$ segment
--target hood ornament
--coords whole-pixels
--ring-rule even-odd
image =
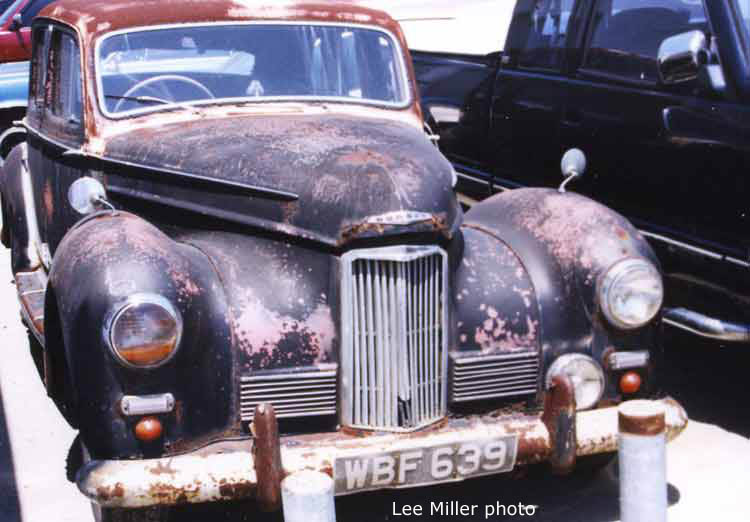
[[[368,217],[365,222],[369,224],[396,225],[404,226],[426,221],[433,219],[433,215],[428,213],[416,211],[401,210],[399,211],[394,211],[383,214]]]

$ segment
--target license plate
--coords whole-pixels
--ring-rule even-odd
[[[458,481],[466,478],[512,471],[515,463],[519,438],[515,435],[497,438],[421,447],[399,451],[385,452],[336,458],[334,466],[336,494],[345,494],[383,488],[412,487],[443,482]]]

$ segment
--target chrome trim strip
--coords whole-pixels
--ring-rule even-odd
[[[720,260],[726,258],[723,255],[698,247],[691,245],[657,234],[643,230],[639,230],[640,233],[645,236],[692,252],[704,255],[710,258]]]
[[[401,82],[406,95],[405,101],[399,103],[343,97],[299,96],[263,97],[257,99],[253,97],[225,98],[220,98],[207,101],[185,102],[180,105],[195,106],[238,102],[245,103],[253,102],[260,103],[279,101],[292,101],[343,102],[358,105],[365,105],[383,107],[394,109],[405,109],[415,102],[413,87],[409,77],[404,54],[406,50],[401,48],[400,42],[392,32],[380,26],[353,22],[291,21],[248,20],[240,21],[205,22],[185,24],[166,24],[134,27],[108,32],[99,37],[95,45],[94,65],[97,91],[96,97],[100,112],[107,118],[116,120],[131,116],[179,107],[178,105],[162,105],[152,108],[137,109],[129,111],[114,113],[107,111],[103,98],[103,86],[99,70],[101,45],[108,38],[122,34],[171,29],[180,29],[197,27],[220,26],[265,25],[340,27],[352,27],[377,31],[387,35],[391,41],[399,63]]]
[[[160,413],[167,413],[173,410],[175,403],[174,396],[170,393],[165,393],[161,394],[155,394],[138,396],[130,395],[123,396],[120,402],[120,408],[123,415],[130,416],[144,415]]]
[[[609,365],[609,369],[614,370],[619,370],[643,367],[647,366],[651,356],[647,350],[613,352],[609,355],[607,360]]]
[[[707,316],[697,312],[683,308],[673,308],[665,311],[662,321],[669,325],[686,331],[702,337],[729,342],[750,342],[750,324],[735,323]]]

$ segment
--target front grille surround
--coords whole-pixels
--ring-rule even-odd
[[[416,430],[444,418],[447,412],[448,336],[448,276],[447,253],[437,246],[405,245],[380,248],[354,250],[342,255],[342,335],[340,396],[342,425],[358,428],[399,432]]]

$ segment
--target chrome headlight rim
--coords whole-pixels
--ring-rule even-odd
[[[663,304],[664,296],[664,289],[661,274],[656,266],[646,259],[638,257],[628,257],[617,261],[606,270],[599,280],[597,291],[597,298],[600,310],[611,325],[622,330],[634,330],[646,326],[657,316]],[[659,283],[661,293],[658,305],[652,315],[645,320],[638,323],[631,323],[624,321],[613,312],[609,298],[614,287],[620,280],[631,272],[640,269],[645,269],[652,272]]]
[[[583,404],[578,403],[577,385],[573,382],[574,388],[574,394],[576,397],[576,411],[587,410],[593,408],[600,402],[604,394],[606,387],[606,378],[603,367],[592,357],[583,353],[567,353],[556,358],[552,363],[547,371],[545,379],[545,389],[550,389],[554,377],[563,373],[564,368],[571,364],[582,361],[590,365],[595,371],[600,383],[599,389],[595,399]]]
[[[114,358],[121,364],[129,369],[144,370],[159,368],[171,361],[179,350],[183,331],[183,320],[181,314],[171,301],[159,294],[147,293],[136,293],[127,297],[124,301],[120,301],[111,307],[105,319],[103,327],[103,333],[105,341]],[[124,313],[133,308],[146,304],[159,306],[174,319],[177,331],[174,347],[167,357],[156,363],[145,365],[134,364],[123,357],[117,348],[114,338],[115,326]]]

